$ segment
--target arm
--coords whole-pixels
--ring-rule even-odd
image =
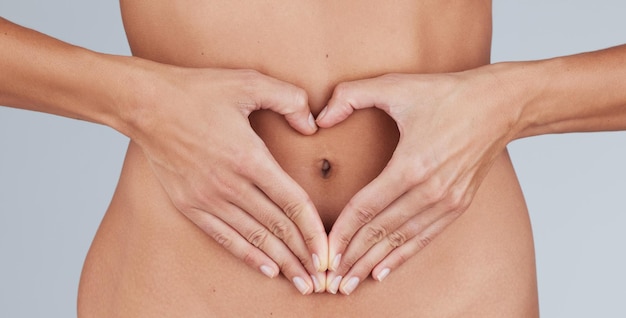
[[[326,236],[320,219],[307,194],[279,166],[250,126],[247,117],[255,109],[270,109],[284,115],[293,127],[303,134],[313,134],[317,129],[311,118],[304,90],[250,70],[189,69],[170,66],[136,58],[101,54],[66,44],[0,18],[0,104],[89,121],[109,126],[128,136],[141,147],[174,205],[192,221],[236,256],[270,277],[276,276],[281,269],[303,294],[311,292],[314,286],[313,274],[325,269],[327,250]],[[315,262],[313,255],[320,255]]]
[[[337,87],[325,113],[316,120],[320,127],[330,127],[345,119],[356,109],[377,107],[387,112],[396,122],[402,136],[390,162],[381,175],[354,196],[344,209],[329,235],[329,259],[331,267],[327,282],[333,282],[335,277],[343,276],[328,287],[331,292],[350,293],[370,272],[375,279],[381,280],[392,270],[417,253],[448,225],[467,209],[475,193],[494,160],[512,140],[540,134],[597,131],[626,130],[626,45],[596,52],[532,62],[498,63],[459,73],[429,75],[391,74],[372,79],[341,84]],[[402,211],[415,211],[411,215]]]
[[[517,132],[512,139],[545,134],[577,132],[626,130],[626,44],[605,50],[536,62],[495,65],[491,67],[494,75],[502,79],[506,87],[517,87],[511,93],[511,99],[520,98],[523,102],[518,105],[518,118],[514,128]],[[524,94],[531,91],[532,95]]]

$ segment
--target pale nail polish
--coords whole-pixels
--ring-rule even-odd
[[[275,273],[273,269],[269,266],[265,265],[261,265],[260,267],[260,271],[265,275],[270,278],[273,278],[275,275]]]
[[[294,277],[293,279],[293,283],[300,293],[304,295],[308,293],[309,287],[303,279],[299,277]]]
[[[330,270],[334,271],[337,270],[338,267],[340,263],[342,255],[341,254],[337,254],[333,260],[332,265],[330,269]]]
[[[343,293],[347,295],[348,295],[354,291],[358,285],[360,281],[359,278],[355,277],[351,277],[344,286],[343,289]]]
[[[312,254],[312,259],[315,267],[318,272],[324,271],[323,270],[321,264],[321,262],[317,254]]]
[[[388,276],[390,272],[390,269],[388,268],[384,268],[376,277],[376,279],[380,282]]]
[[[340,283],[342,279],[342,276],[338,276],[334,278],[329,287],[329,289],[328,291],[333,294],[336,294],[339,288]]]
[[[313,282],[314,286],[314,290],[315,292],[319,292],[321,290],[321,286],[319,281],[316,276],[312,275],[310,275],[311,278]]]

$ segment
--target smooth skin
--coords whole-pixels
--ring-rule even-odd
[[[251,70],[197,69],[176,67],[132,57],[104,55],[69,45],[0,18],[0,104],[89,121],[113,127],[139,144],[174,205],[194,223],[238,258],[267,276],[274,277],[281,272],[293,282],[301,293],[312,293],[316,280],[323,281],[327,262],[327,236],[316,209],[305,191],[283,171],[250,126],[247,117],[254,110],[267,109],[283,115],[292,127],[303,134],[312,135],[317,129],[307,103],[307,95],[302,89]]]
[[[249,127],[246,118],[253,110],[264,108],[283,114],[298,131],[305,134],[315,133],[303,90],[252,71],[194,70],[167,66],[138,59],[106,56],[67,45],[0,19],[0,69],[0,104],[86,120],[111,126],[139,143],[171,199],[179,210],[236,256],[269,276],[277,276],[279,269],[304,293],[312,292],[316,280],[308,275],[332,267],[326,285],[342,275],[341,291],[348,294],[356,288],[354,277],[361,281],[370,274],[379,280],[416,253],[465,210],[494,158],[511,141],[518,138],[549,133],[620,130],[626,129],[626,97],[624,92],[626,49],[619,47],[599,52],[538,62],[493,65],[461,73],[432,75],[396,74],[339,85],[324,115],[317,118],[317,126],[328,128],[347,118],[354,109],[380,107],[396,120],[401,133],[400,143],[384,173],[355,196],[345,208],[327,239],[314,207],[303,190],[281,170]],[[172,104],[154,93],[168,91],[177,103],[184,101],[186,112],[171,109]],[[143,88],[133,93],[119,88],[130,82]],[[242,201],[235,193],[246,193],[259,199]],[[207,161],[224,168],[217,177]],[[215,100],[222,107],[205,107],[205,100]],[[290,219],[269,211],[279,206]],[[476,105],[482,105],[483,112],[476,114]],[[254,160],[242,164],[243,155]],[[267,214],[260,214],[258,207],[265,207]],[[120,91],[137,96],[118,96]],[[86,70],[77,75],[75,68]]]
[[[375,107],[384,111],[397,122],[400,132],[400,141],[389,164],[381,174],[352,198],[340,215],[329,235],[331,268],[327,279],[330,287],[337,277],[342,277],[338,290],[348,295],[370,274],[379,281],[422,249],[468,208],[486,173],[509,142],[524,137],[557,133],[626,130],[626,45],[600,51],[542,61],[494,64],[459,73],[429,75],[407,74],[390,74],[375,78],[339,84],[327,107],[316,120],[321,128],[331,127],[348,118],[355,110]]]

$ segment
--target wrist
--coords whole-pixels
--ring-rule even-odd
[[[546,63],[542,61],[538,62],[504,62],[489,65],[484,67],[493,77],[495,83],[493,87],[499,97],[500,111],[501,115],[508,120],[509,125],[508,142],[536,134],[537,127],[542,126],[542,105],[546,96],[545,92],[546,84],[549,80],[549,74]]]
[[[155,111],[154,106],[158,101],[158,94],[162,81],[158,69],[164,66],[161,64],[135,57],[107,56],[107,62],[102,64],[106,69],[108,83],[100,87],[101,93],[97,96],[105,96],[99,101],[105,104],[102,108],[107,111],[101,117],[102,123],[114,129],[132,139],[140,138],[141,134],[149,125]]]

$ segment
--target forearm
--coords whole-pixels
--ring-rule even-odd
[[[492,73],[502,81],[516,117],[513,126],[513,139],[543,134],[577,132],[626,130],[626,45],[599,51],[534,62],[505,63],[492,65]]]
[[[27,29],[0,18],[0,84],[0,105],[43,112],[107,125],[128,135],[128,122],[132,115],[134,105],[132,101],[137,95],[141,65],[148,62],[134,58],[101,54],[67,44],[32,30]]]

